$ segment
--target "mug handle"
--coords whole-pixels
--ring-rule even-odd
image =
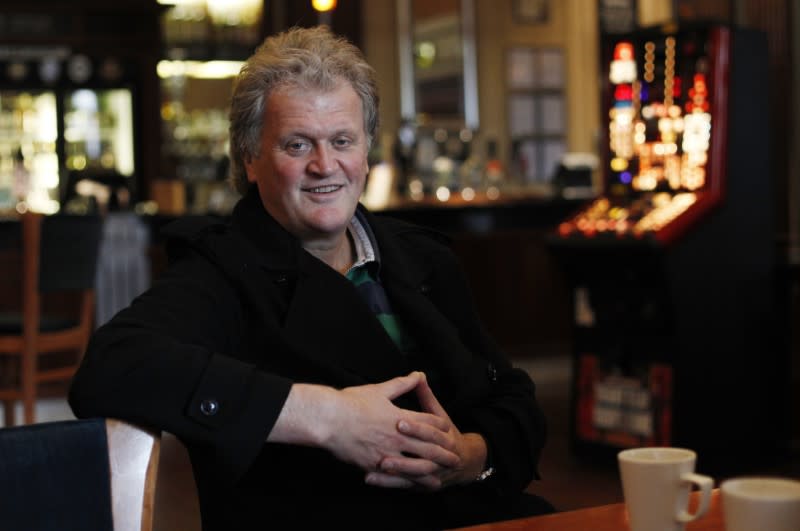
[[[679,522],[684,523],[692,521],[704,515],[708,510],[710,503],[711,493],[713,486],[713,478],[695,473],[685,473],[681,475],[681,481],[695,484],[700,488],[701,496],[699,506],[694,514],[690,513],[687,508],[683,510],[675,517]]]

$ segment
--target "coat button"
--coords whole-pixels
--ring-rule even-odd
[[[495,364],[489,363],[487,366],[487,375],[488,379],[492,382],[497,382],[497,371],[494,365]]]
[[[431,287],[430,285],[426,283],[427,284],[421,284],[419,288],[420,293],[425,294],[429,293],[431,291]]]
[[[212,416],[216,414],[219,410],[219,406],[218,402],[214,399],[206,399],[201,401],[200,406],[200,410],[203,415],[208,416]]]

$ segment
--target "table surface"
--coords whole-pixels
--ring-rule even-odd
[[[623,503],[607,505],[541,516],[480,525],[461,529],[465,531],[593,531],[624,531],[628,530],[625,508]],[[707,514],[696,521],[686,524],[686,531],[724,531],[723,520],[718,488],[712,492],[711,505]],[[693,493],[690,506],[692,513],[696,507],[697,493]]]

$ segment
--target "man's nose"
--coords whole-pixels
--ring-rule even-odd
[[[321,176],[327,176],[335,172],[336,166],[335,156],[330,147],[331,146],[321,145],[315,148],[313,157],[309,165],[309,170],[312,172]]]

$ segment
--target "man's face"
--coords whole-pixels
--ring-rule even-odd
[[[246,163],[248,181],[256,183],[264,207],[281,225],[303,242],[319,240],[332,240],[343,235],[364,188],[368,167],[367,160],[368,148],[360,99],[349,84],[342,82],[331,92],[307,91],[295,88],[282,88],[272,92],[266,103],[260,156]]]

